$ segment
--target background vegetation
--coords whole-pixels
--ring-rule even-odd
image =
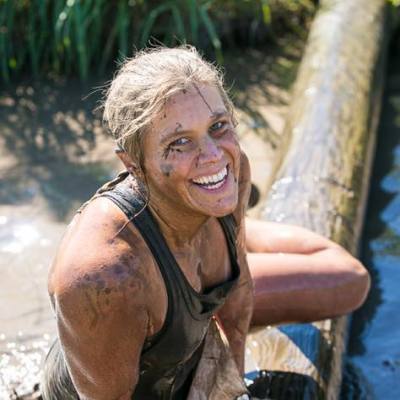
[[[2,80],[7,82],[25,73],[37,77],[41,75],[79,75],[83,81],[91,74],[104,72],[116,60],[132,55],[134,49],[141,48],[151,43],[162,43],[169,46],[184,43],[190,43],[202,49],[205,53],[219,62],[223,62],[223,48],[246,46],[258,46],[272,41],[284,31],[304,35],[307,22],[311,19],[318,0],[173,0],[167,1],[145,0],[0,0],[0,71]]]

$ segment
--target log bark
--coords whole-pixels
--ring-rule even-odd
[[[375,143],[375,134],[379,115],[388,32],[385,0],[323,0],[313,23],[294,89],[293,99],[287,119],[284,136],[288,138],[280,165],[264,205],[261,217],[266,220],[290,223],[304,226],[331,238],[356,254],[361,231],[368,190],[368,185]],[[272,399],[337,399],[341,380],[342,356],[345,350],[348,318],[342,317],[311,324],[288,325],[275,328],[268,327],[249,335],[248,342],[247,370],[256,369],[267,370],[263,379],[257,381],[260,396],[267,396]]]

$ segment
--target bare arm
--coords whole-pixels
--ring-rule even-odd
[[[53,302],[61,345],[74,386],[82,400],[129,400],[137,383],[140,354],[149,326],[149,287],[146,274],[141,273],[143,265],[147,267],[149,261],[144,255],[141,242],[136,242],[128,228],[121,230],[125,223],[125,217],[116,206],[106,199],[97,199],[88,205],[82,214],[71,223],[61,244],[49,277],[49,289]]]
[[[101,273],[87,273],[82,281],[76,281],[66,287],[59,289],[55,296],[55,307],[60,340],[71,377],[75,387],[81,399],[90,400],[126,400],[130,399],[138,380],[138,373],[140,353],[146,336],[148,321],[148,317],[141,290],[141,283],[133,277],[120,284],[99,277]],[[107,266],[120,271],[121,264]]]
[[[369,288],[370,282],[368,273],[362,264],[339,245],[313,232],[298,226],[252,220],[248,219],[246,223],[246,243],[248,252],[248,261],[255,288],[255,307],[252,321],[252,325],[263,325],[290,322],[303,322],[323,319],[340,315],[350,312],[360,306],[365,299]]]

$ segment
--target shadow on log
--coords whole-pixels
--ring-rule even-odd
[[[386,0],[323,0],[310,32],[308,43],[294,88],[293,100],[287,119],[284,136],[288,138],[281,162],[262,212],[263,219],[301,225],[311,229],[338,242],[354,254],[357,250],[363,219],[375,142],[375,135],[380,109],[383,76],[389,29],[387,25]],[[275,328],[268,327],[252,333],[248,338],[246,371],[265,370],[264,375],[255,380],[252,389],[256,397],[275,399],[337,399],[341,380],[342,355],[345,350],[348,318],[343,317],[311,324],[286,325]]]

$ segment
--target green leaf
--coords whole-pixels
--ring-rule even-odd
[[[150,34],[154,24],[159,15],[160,15],[171,8],[171,4],[170,3],[166,3],[159,6],[152,10],[149,14],[149,15],[144,22],[143,26],[142,33],[139,44],[140,47],[145,47],[150,37]]]
[[[177,34],[179,39],[184,40],[185,38],[185,31],[184,26],[183,19],[179,10],[176,5],[172,4],[171,5],[171,10],[175,25]]]
[[[268,0],[261,0],[261,4],[263,19],[264,24],[267,25],[271,24],[271,9],[268,3],[269,3]]]
[[[207,12],[207,4],[203,4],[199,9],[199,12],[201,19],[205,26],[208,34],[210,38],[212,45],[213,45],[216,57],[218,63],[222,64],[223,62],[223,57],[221,47],[221,43],[219,38],[216,32],[214,25],[211,20]]]
[[[199,27],[198,10],[197,4],[196,0],[187,0],[187,4],[189,9],[189,20],[190,24],[191,40],[194,45],[198,45],[198,31]]]
[[[17,60],[14,58],[10,58],[8,64],[11,69],[16,69],[17,65]]]

